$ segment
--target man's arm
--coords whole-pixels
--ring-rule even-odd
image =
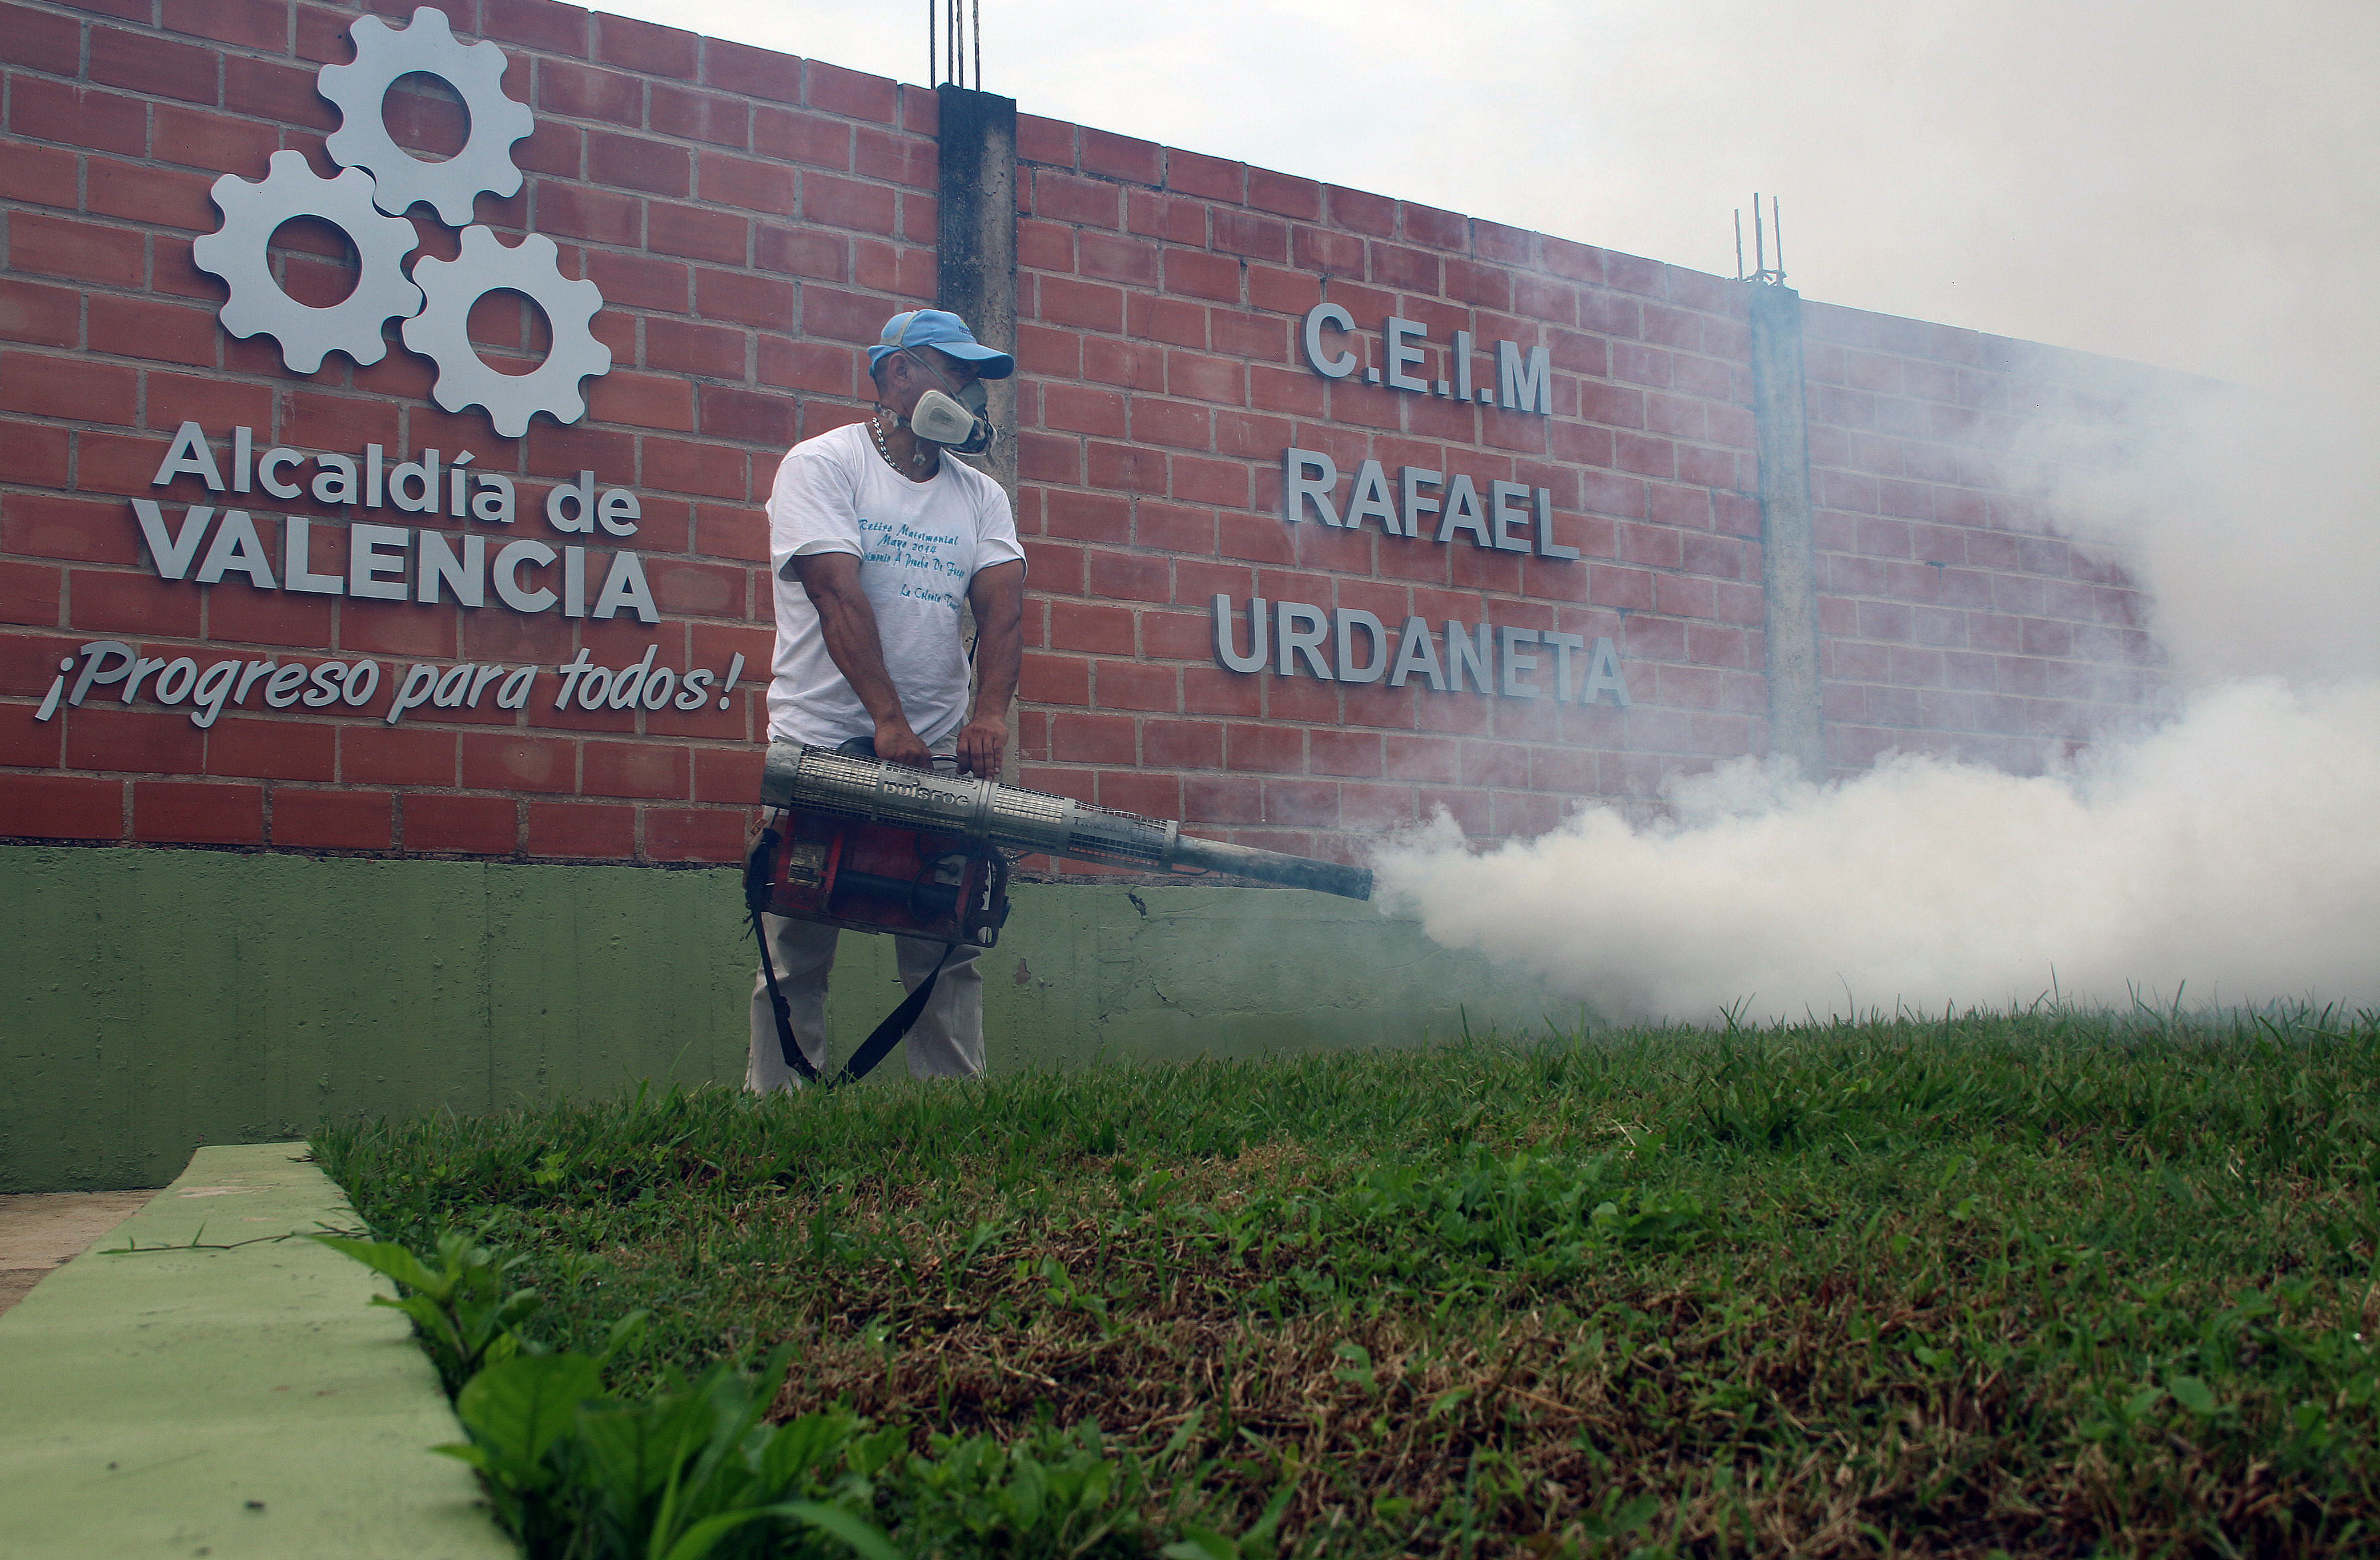
[[[860,558],[853,553],[834,551],[795,555],[791,566],[819,614],[823,641],[830,656],[875,723],[874,744],[878,757],[922,768],[930,766],[930,754],[909,723],[885,665],[877,618],[860,582]]]
[[[1008,737],[1008,717],[1020,676],[1025,562],[1012,560],[978,570],[968,584],[968,598],[978,630],[976,651],[978,683],[973,716],[958,735],[957,755],[964,770],[978,776],[998,780]]]

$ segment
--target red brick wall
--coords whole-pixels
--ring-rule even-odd
[[[315,68],[348,57],[348,9],[284,0],[0,0],[0,836],[657,862],[731,859],[756,785],[770,621],[760,502],[781,447],[857,416],[862,345],[889,313],[930,299],[935,272],[933,94],[882,79],[540,0],[450,0],[455,30],[505,48],[508,91],[535,108],[522,193],[478,208],[501,233],[542,232],[606,296],[594,328],[614,355],[583,422],[510,440],[429,403],[430,366],[395,345],[379,365],[289,375],[268,338],[234,341],[214,321],[223,284],[191,264],[218,173],[261,179],[273,151],[295,148],[328,174]],[[1019,740],[1025,781],[1253,842],[1332,855],[1441,804],[1481,837],[1538,831],[1578,797],[1646,798],[1665,773],[1764,747],[1762,571],[1742,292],[1716,277],[1029,115],[1019,122],[1020,522],[1034,568]],[[1809,345],[1835,758],[1855,766],[1884,746],[1949,746],[2025,765],[2138,689],[2137,601],[2111,567],[2055,542],[1979,460],[2000,410],[2031,403],[2042,365],[1961,333],[1819,308]],[[643,500],[638,538],[662,616],[655,626],[160,581],[142,550],[129,499],[219,503],[192,478],[149,485],[183,419],[315,451],[461,449],[520,479],[525,537],[544,489],[586,468]],[[1210,603],[1216,593],[1611,637],[1625,657],[1632,708],[1229,672],[1215,662]],[[1281,520],[1279,466],[1289,445],[1550,489],[1568,562]],[[100,696],[45,723],[32,719],[62,655],[108,636],[157,657],[376,660],[380,688],[362,708],[234,709],[202,731],[181,710]],[[1298,356],[1297,322],[1323,296],[1351,309],[1366,362],[1385,314],[1551,350],[1549,418],[1321,379]],[[622,667],[652,647],[662,666],[747,669],[726,709],[553,710],[554,667],[579,653]],[[408,666],[543,665],[528,708],[382,712]],[[293,228],[277,262],[299,296],[334,296],[338,249]],[[450,149],[460,125],[453,103],[401,96],[400,141]],[[493,356],[539,351],[533,322],[483,307],[473,332]],[[257,512],[356,520],[334,507],[257,499]],[[455,238],[420,209],[425,254],[452,256]]]
[[[1065,124],[1028,119],[1020,133],[1021,358],[1028,373],[1023,505],[1037,593],[1025,739],[1033,783],[1277,848],[1332,854],[1442,805],[1476,837],[1537,833],[1580,796],[1638,802],[1670,772],[1765,749],[1767,699],[1758,490],[1742,286],[1702,273]],[[1999,458],[2023,417],[2089,415],[2055,378],[2065,355],[1938,326],[1816,307],[1806,332],[1830,746],[1838,767],[1863,767],[1886,749],[1953,752],[2027,769],[2144,692],[2141,601],[2113,562],[2048,536],[2038,506],[2009,491]],[[1214,663],[1208,605],[1216,592],[1366,608],[1394,625],[1409,612],[1612,636],[1627,658],[1631,709],[1228,673]],[[1281,521],[1279,465],[1286,444],[1330,452],[1344,471],[1365,457],[1549,485],[1580,562],[1551,562]],[[1557,377],[1550,419],[1322,379],[1305,364],[1295,334],[1305,310],[1325,296],[1371,329],[1390,311],[1449,333],[1550,345]]]
[[[219,224],[207,191],[219,173],[261,179],[274,150],[298,149],[327,175],[322,138],[339,121],[314,88],[319,65],[351,58],[347,9],[278,0],[128,0],[75,7],[11,1],[0,6],[7,111],[0,149],[0,835],[668,862],[732,860],[757,786],[770,621],[759,498],[787,441],[852,417],[862,340],[890,313],[929,298],[935,282],[933,95],[833,67],[539,0],[445,0],[457,33],[495,39],[511,58],[505,90],[535,108],[536,132],[514,150],[528,179],[515,198],[480,197],[478,215],[507,236],[533,229],[559,243],[564,274],[593,278],[606,297],[593,328],[614,356],[582,422],[502,440],[476,409],[450,416],[429,402],[431,366],[396,347],[370,369],[334,357],[310,379],[286,373],[270,339],[234,340],[216,325],[223,284],[192,266],[191,239]],[[525,514],[510,532],[562,543],[533,515],[538,493],[585,467],[641,495],[640,550],[662,616],[657,625],[278,593],[160,580],[143,555],[128,497],[358,519],[309,502],[211,496],[194,478],[149,486],[175,428],[197,417],[221,446],[236,422],[290,446],[354,453],[365,443],[475,451],[477,466],[519,478]],[[31,719],[62,654],[99,637],[128,638],[146,655],[378,660],[379,691],[360,710],[230,710],[203,731],[182,710],[98,696],[44,724]],[[398,676],[411,664],[634,662],[650,644],[664,667],[747,665],[730,707],[684,714],[552,709],[550,671],[525,711],[415,709],[393,729],[382,720]],[[416,96],[392,120],[404,145],[436,148],[460,133],[455,104]],[[496,355],[535,346],[519,315],[482,306],[473,333]],[[299,296],[334,260],[316,247],[279,252]],[[456,238],[418,207],[427,253],[451,258]],[[372,512],[370,517],[463,530],[466,523]],[[410,2],[373,6],[403,20]]]
[[[2034,773],[2154,697],[2162,654],[2144,630],[2145,601],[2116,557],[2055,534],[2046,480],[2023,480],[2052,450],[2058,425],[2117,417],[2108,392],[2153,371],[2046,346],[1838,307],[1805,309],[1805,367],[1819,569],[1825,711],[1830,759],[1839,773],[1854,772],[1888,750],[1937,753]]]

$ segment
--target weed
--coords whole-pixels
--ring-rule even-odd
[[[1395,1555],[2368,1553],[2380,1519],[2380,1018],[2327,1011],[2085,1013],[2045,1004],[2021,1013],[1478,1040],[1436,1049],[1016,1075],[968,1085],[885,1085],[763,1100],[710,1089],[506,1115],[328,1127],[315,1147],[377,1234],[427,1249],[447,1227],[477,1227],[545,1300],[517,1325],[549,1354],[600,1355],[621,1315],[652,1313],[605,1370],[613,1402],[675,1399],[776,1355],[787,1373],[759,1412],[780,1427],[828,1419],[891,1446],[856,1500],[848,1453],[782,1498],[837,1505],[911,1554]],[[736,1531],[759,1553],[837,1553],[825,1530],[757,1518]]]

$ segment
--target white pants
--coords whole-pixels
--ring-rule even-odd
[[[984,1072],[983,991],[978,948],[959,946],[941,967],[935,988],[905,1039],[912,1078],[975,1077]],[[816,922],[764,914],[771,958],[797,1041],[814,1067],[825,1071],[826,996],[840,930]],[[798,1086],[805,1081],[784,1061],[764,977],[756,973],[751,1015],[747,1088],[756,1093]],[[946,944],[922,938],[895,937],[896,963],[903,986],[913,992],[943,958]]]

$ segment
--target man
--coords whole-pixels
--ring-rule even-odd
[[[858,751],[921,768],[941,756],[974,775],[999,775],[1021,662],[1024,559],[1008,499],[998,484],[949,452],[983,449],[990,434],[976,381],[1010,376],[1014,357],[978,344],[959,316],[938,309],[895,315],[868,351],[876,407],[868,418],[794,445],[779,466],[769,507],[777,634],[769,701],[771,738]],[[913,1077],[976,1076],[983,1070],[982,984],[974,949],[902,937],[896,941],[899,975],[912,991],[940,967],[936,986],[905,1041]],[[838,930],[811,922],[767,915],[763,925],[795,1034],[813,1066],[824,1066],[825,998]],[[759,1093],[800,1082],[784,1059],[764,982],[755,980],[747,1086]],[[969,712],[969,662],[960,626],[963,599],[976,617],[975,698]]]

